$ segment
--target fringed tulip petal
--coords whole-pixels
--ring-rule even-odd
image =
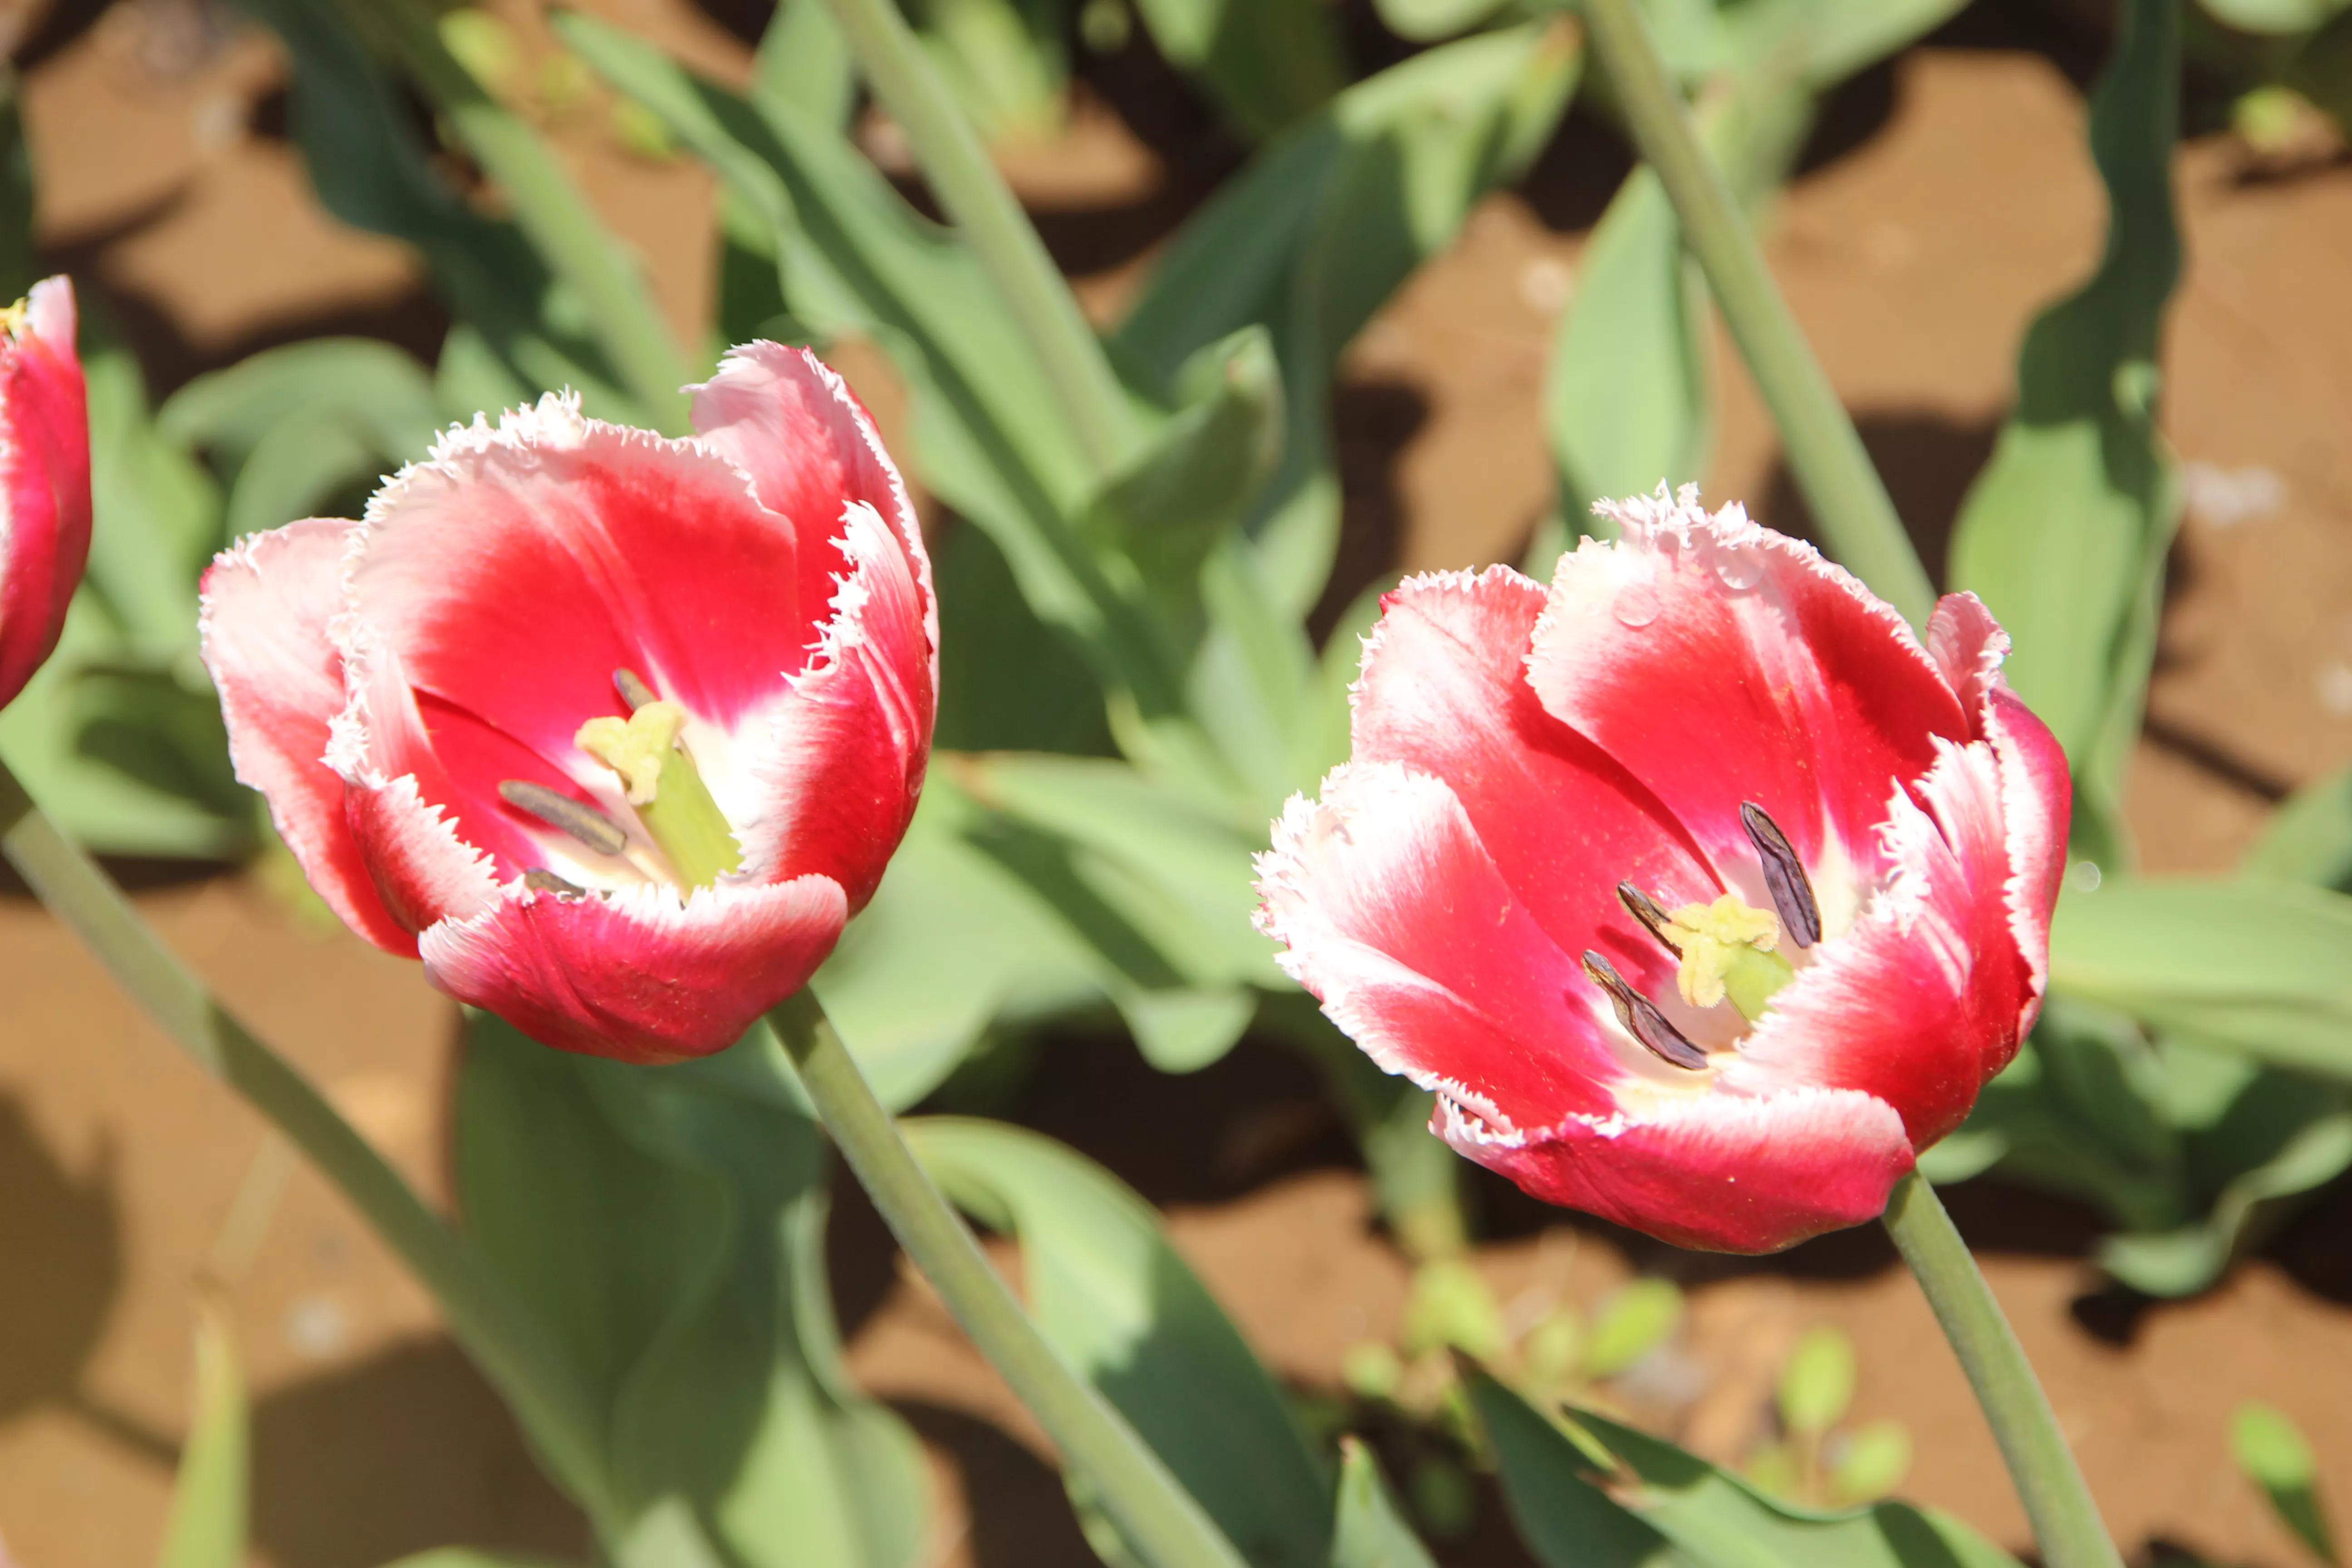
[[[825,878],[812,877],[731,892],[699,889],[683,905],[666,889],[645,888],[608,899],[512,891],[472,919],[447,921],[426,931],[419,944],[428,974],[438,987],[462,1001],[495,1012],[537,1040],[561,1048],[646,1064],[688,1059],[730,1046],[761,1014],[801,987],[837,941],[848,912],[840,887]]]
[[[308,520],[248,538],[219,557],[205,573],[200,626],[203,658],[221,700],[236,778],[264,795],[278,834],[324,901],[360,935],[386,951],[415,956],[415,934],[386,909],[345,816],[345,782],[323,762],[332,721],[345,705],[342,659],[327,639],[327,623],[340,611],[341,561],[354,524],[341,520]]]
[[[14,700],[56,646],[86,563],[91,529],[90,463],[84,380],[76,348],[77,310],[70,281],[58,276],[37,284],[0,332],[0,707]]]

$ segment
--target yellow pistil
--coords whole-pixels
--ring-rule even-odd
[[[29,296],[0,309],[0,331],[10,342],[20,337],[25,330],[29,315]]]
[[[1728,998],[1746,1019],[1756,1020],[1774,993],[1794,977],[1792,967],[1777,951],[1781,932],[1775,914],[1750,907],[1735,894],[1725,893],[1710,904],[1686,904],[1671,911],[1664,936],[1682,953],[1676,984],[1684,1001],[1698,1007],[1711,1007]]]
[[[585,721],[575,733],[575,744],[621,778],[629,804],[683,882],[689,887],[713,885],[719,875],[740,869],[742,856],[732,831],[679,740],[688,715],[675,700],[656,700],[644,702],[628,718],[601,717]]]

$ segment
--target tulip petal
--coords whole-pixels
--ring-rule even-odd
[[[572,739],[586,719],[626,711],[612,683],[614,670],[627,668],[701,718],[725,727],[768,697],[811,657],[821,605],[799,603],[797,547],[790,523],[758,504],[742,472],[698,443],[669,440],[583,417],[574,400],[549,395],[535,407],[446,434],[426,462],[407,467],[372,500],[347,592],[355,620],[381,637],[412,684],[486,722],[565,770],[585,765]]]
[[[383,904],[345,817],[345,781],[325,763],[331,721],[345,703],[341,658],[330,644],[326,626],[339,609],[341,562],[354,523],[319,518],[250,536],[218,556],[203,576],[199,620],[202,657],[219,694],[236,777],[265,795],[277,830],[320,897],[356,932],[388,952],[414,957],[415,938]]]
[[[89,455],[84,381],[76,349],[77,313],[71,285],[63,276],[36,283],[27,298],[23,323],[12,341],[0,345],[0,706],[13,700],[55,647],[86,563],[91,524]]]
[[[443,921],[472,917],[499,900],[499,883],[491,860],[463,837],[450,813],[423,794],[416,777],[404,774],[375,784],[353,784],[346,790],[346,819],[385,909],[407,930],[421,932]]]
[[[1913,1153],[1895,1110],[1865,1094],[1849,1090],[1800,1089],[1759,1099],[1712,1094],[1668,1100],[1640,1119],[1575,1117],[1536,1133],[1500,1133],[1443,1100],[1432,1128],[1461,1153],[1503,1174],[1538,1199],[1587,1212],[1686,1247],[1739,1253],[1774,1252],[1822,1233],[1864,1222],[1883,1213],[1893,1184],[1913,1168]]]
[[[512,888],[478,916],[436,924],[420,940],[421,953],[433,984],[459,1000],[495,1012],[540,1042],[562,1049],[647,1064],[689,1059],[725,1048],[763,1012],[799,988],[836,943],[848,912],[842,889],[825,878],[807,877],[774,885],[697,889],[683,905],[670,889],[647,886],[604,897],[567,898]]]
[[[1608,1112],[1615,1103],[1609,1086],[1633,1073],[1612,1046],[1608,1000],[1511,894],[1459,802],[1441,781],[1391,762],[1336,769],[1324,782],[1320,803],[1295,797],[1275,827],[1272,850],[1259,858],[1260,929],[1285,947],[1277,961],[1381,1068],[1451,1095],[1506,1126],[1546,1125],[1573,1112]]]
[[[1666,997],[1670,1014],[1685,1034],[1708,1045],[1728,1044],[1728,1016],[1686,1010],[1673,994],[1675,959],[1626,913],[1614,889],[1628,879],[1668,906],[1712,900],[1725,889],[1674,814],[1605,752],[1546,712],[1524,676],[1528,651],[1546,603],[1543,586],[1505,566],[1477,574],[1438,574],[1409,578],[1383,601],[1383,616],[1366,644],[1360,677],[1353,691],[1353,756],[1360,762],[1393,761],[1444,780],[1513,894],[1566,953],[1599,949],[1639,990]]]
[[[761,505],[790,519],[802,543],[800,602],[812,609],[831,600],[833,581],[855,563],[843,556],[840,521],[846,505],[863,501],[885,519],[907,557],[908,566],[921,591],[929,645],[936,651],[939,637],[929,568],[916,515],[900,476],[886,452],[866,410],[838,375],[805,349],[757,341],[729,350],[712,381],[692,387],[694,425],[703,444],[724,456],[749,476]],[[933,651],[932,685],[937,686],[936,655]]]
[[[767,880],[821,874],[842,885],[853,911],[865,906],[913,814],[927,764],[937,698],[930,596],[884,519],[865,502],[853,502],[843,514],[840,552],[853,563],[838,586],[818,653],[772,709],[743,753],[743,764],[759,795],[747,809],[735,808],[750,878]]]
[[[2032,1029],[2047,986],[2050,923],[2065,870],[2071,813],[2071,777],[2063,751],[2045,724],[2003,686],[1988,693],[1984,724],[2000,766],[2002,812],[2011,875],[2005,891],[2012,933],[2027,968],[2029,985],[2017,1026],[2020,1038]]]
[[[1674,500],[1660,495],[1608,508],[1625,531],[1614,547],[1589,540],[1559,563],[1548,609],[1533,636],[1528,676],[1546,709],[1611,754],[1677,815],[1735,888],[1758,887],[1754,851],[1738,819],[1741,802],[1755,801],[1773,817],[1810,868],[1848,858],[1867,882],[1889,785],[1921,776],[1935,761],[1931,738],[1969,739],[1968,721],[1939,671],[1895,613],[1809,545],[1752,524],[1736,505],[1710,516],[1697,506],[1694,488]]]
[[[1850,930],[1776,996],[1721,1081],[1731,1089],[1768,1095],[1798,1085],[1859,1089],[1896,1107],[1916,1146],[1925,1148],[1959,1125],[1982,1086],[2014,1056],[2031,989],[2030,973],[2012,930],[2009,899],[2011,873],[2003,812],[2001,768],[1990,743],[1948,745],[1916,791],[1926,810],[1900,787],[1891,793],[1884,853],[1895,874]]]

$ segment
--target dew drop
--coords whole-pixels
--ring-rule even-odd
[[[1725,586],[1736,592],[1754,587],[1764,576],[1767,564],[1763,552],[1758,548],[1740,546],[1724,546],[1716,550],[1713,565],[1716,574]]]
[[[1654,588],[1645,582],[1635,582],[1620,586],[1612,604],[1612,614],[1621,625],[1631,629],[1638,629],[1647,626],[1656,619],[1661,608],[1659,596]]]

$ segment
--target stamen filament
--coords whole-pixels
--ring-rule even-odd
[[[507,804],[566,834],[591,849],[605,855],[620,855],[628,844],[626,832],[597,810],[542,784],[509,779],[499,784],[498,793]]]

